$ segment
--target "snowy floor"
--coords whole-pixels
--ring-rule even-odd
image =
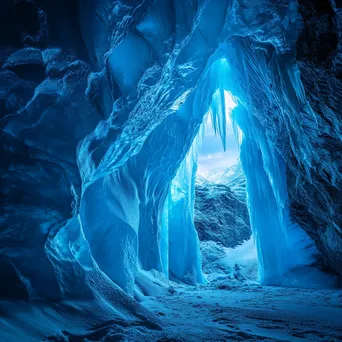
[[[202,268],[207,280],[214,285],[223,282],[235,283],[235,285],[250,284],[258,284],[258,276],[257,253],[253,238],[249,239],[251,240],[246,241],[241,245],[234,248],[227,248],[213,241],[201,241],[202,264]]]
[[[211,241],[202,243],[203,269],[208,280],[207,284],[196,287],[171,282],[156,271],[140,272],[137,277],[135,298],[139,300],[141,305],[135,302],[138,309],[135,313],[125,310],[126,306],[116,311],[117,303],[112,305],[104,300],[55,303],[38,302],[31,304],[18,301],[0,302],[0,342],[35,341],[78,342],[101,341],[149,342],[246,341],[342,341],[342,290],[325,290],[259,286],[257,280],[257,270],[256,251],[252,238],[234,249],[226,248]],[[308,278],[311,273],[303,272]]]
[[[159,315],[166,330],[177,341],[298,341],[342,341],[342,291],[300,289],[252,286],[245,286],[222,289],[207,289],[197,290],[183,289],[172,295],[157,297],[149,297],[143,304],[149,309]]]
[[[0,342],[35,341],[54,341],[58,342],[121,341],[171,342],[180,341],[188,342],[207,341],[342,341],[342,291],[301,289],[252,286],[236,286],[223,285],[215,289],[211,284],[196,289],[185,285],[173,288],[163,295],[146,297],[142,304],[159,318],[159,326],[143,319],[130,320],[117,318],[109,311],[99,310],[94,303],[45,304],[39,303],[30,305],[17,302],[5,305],[0,302]]]

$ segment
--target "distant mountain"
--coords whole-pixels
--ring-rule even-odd
[[[218,171],[210,176],[210,180],[199,175],[196,180],[195,218],[195,226],[201,241],[214,241],[219,243],[226,247],[235,247],[240,245],[251,237],[251,230],[246,202],[245,181],[241,166],[235,164],[233,167]]]
[[[222,167],[214,169],[206,178],[202,175],[197,175],[196,180],[196,184],[200,185],[206,183],[220,184],[227,185],[230,189],[233,192],[237,195],[239,199],[244,200],[246,199],[246,181],[240,161],[238,163],[229,167]]]

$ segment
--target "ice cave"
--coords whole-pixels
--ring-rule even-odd
[[[71,342],[102,341],[187,341],[342,341],[342,1],[335,0],[2,0],[0,6],[0,161],[1,206],[0,211],[0,342],[42,341]]]

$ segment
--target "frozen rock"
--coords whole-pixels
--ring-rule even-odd
[[[43,59],[41,51],[39,49],[31,48],[26,48],[18,51],[9,56],[3,66],[5,68],[11,68],[25,65],[42,64],[43,64]]]
[[[246,201],[238,198],[234,192],[228,186],[221,184],[216,184],[208,182],[196,186],[195,217],[195,225],[201,241],[206,241],[210,240],[218,242],[227,247],[235,247],[241,244],[250,238],[252,234],[249,221],[249,215]]]

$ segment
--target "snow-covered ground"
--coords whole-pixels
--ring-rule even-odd
[[[309,341],[326,341],[333,342],[342,340],[342,291],[315,290],[275,287],[245,286],[227,287],[223,289],[201,288],[194,290],[187,288],[176,290],[176,294],[158,297],[148,297],[143,304],[149,309],[159,315],[171,341]]]
[[[257,254],[256,247],[253,239],[251,236],[250,240],[246,241],[241,245],[234,248],[227,248],[213,241],[202,241],[201,243],[202,263],[203,271],[207,279],[211,284],[228,283],[237,285],[248,284],[258,284],[258,277]]]
[[[161,342],[182,341],[186,342],[209,341],[342,341],[342,291],[332,290],[317,290],[275,287],[266,287],[255,285],[237,286],[208,284],[197,287],[173,284],[167,291],[160,291],[160,295],[143,297],[141,304],[151,312],[149,319],[142,317],[130,318],[124,315],[120,316],[114,309],[95,302],[42,303],[28,304],[21,302],[0,302],[0,342],[28,341],[85,342],[94,341]]]

